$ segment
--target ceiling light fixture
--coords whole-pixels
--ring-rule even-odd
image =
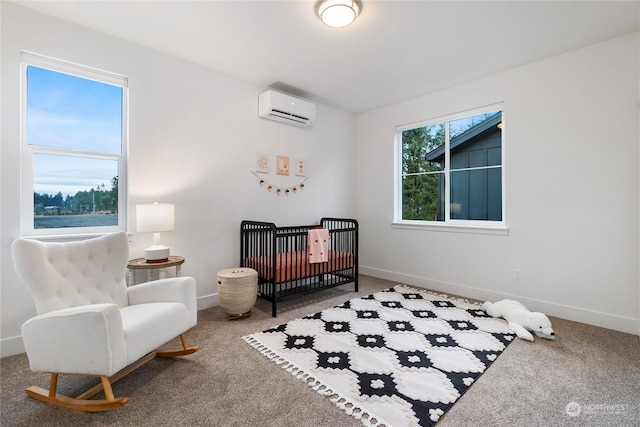
[[[319,0],[317,3],[317,11],[318,15],[324,24],[331,27],[338,28],[347,26],[353,22],[360,13],[362,6],[361,1],[357,0]]]

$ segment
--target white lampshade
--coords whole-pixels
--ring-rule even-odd
[[[148,263],[168,261],[170,252],[170,248],[160,244],[160,232],[173,230],[175,226],[175,208],[174,204],[162,203],[155,203],[151,204],[140,204],[136,206],[136,227],[138,232],[154,232],[154,244],[144,250],[144,256]]]
[[[361,9],[361,2],[358,0],[320,0],[317,4],[317,14],[325,25],[338,28],[347,26],[353,22],[359,14]]]
[[[140,204],[136,206],[137,232],[157,232],[174,230],[175,224],[175,208],[174,204],[162,203],[155,203],[151,204]]]

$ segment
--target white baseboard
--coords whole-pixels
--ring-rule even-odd
[[[4,339],[0,341],[0,357],[2,358],[19,354],[26,352],[23,341],[22,336],[18,336],[10,338]]]
[[[216,293],[200,297],[198,297],[197,302],[197,306],[198,310],[201,310],[213,307],[219,305],[219,295]]]
[[[551,316],[614,330],[640,336],[640,319],[621,316],[614,314],[601,312],[535,299],[528,298],[513,294],[502,293],[489,290],[416,276],[359,265],[359,273],[387,280],[446,293],[483,301],[495,301],[507,298],[519,300],[533,311],[539,311]]]

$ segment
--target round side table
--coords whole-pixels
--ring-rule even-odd
[[[137,258],[128,261],[128,286],[132,286],[135,285],[135,270],[147,270],[147,280],[149,281],[166,278],[166,268],[175,267],[176,271],[176,277],[181,276],[181,265],[185,262],[185,258],[181,256],[170,256],[168,261],[157,263],[149,263],[143,258]]]

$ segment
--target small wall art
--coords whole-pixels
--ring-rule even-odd
[[[255,170],[256,172],[265,173],[269,173],[270,171],[270,155],[267,153],[257,153],[256,156],[256,161]]]
[[[279,175],[289,175],[289,156],[277,155],[276,158],[276,173]]]
[[[293,165],[294,169],[294,175],[299,176],[306,176],[305,169],[305,160],[301,158],[296,158]]]
[[[288,196],[304,189],[306,181],[310,178],[306,174],[306,167],[308,166],[303,158],[291,158],[285,155],[278,155],[272,156],[271,154],[262,152],[256,152],[255,163],[255,169],[250,172],[258,179],[260,187],[265,188],[268,192],[272,192],[279,196]],[[274,184],[269,177],[272,173],[273,168],[276,175],[286,176],[282,177],[270,176],[276,180]],[[275,165],[273,160],[275,156]],[[295,176],[295,178],[290,177]]]

